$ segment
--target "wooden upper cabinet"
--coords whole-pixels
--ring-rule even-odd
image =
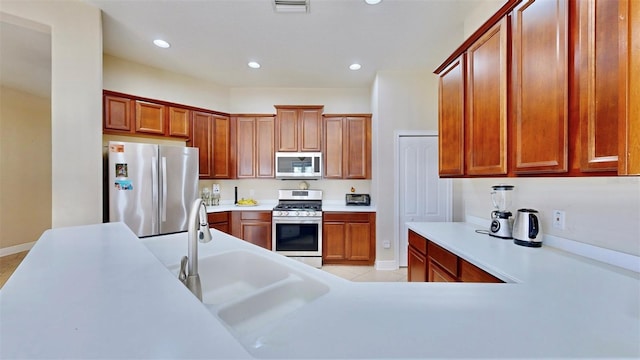
[[[323,156],[324,178],[345,179],[371,179],[371,115],[367,114],[352,114],[350,115],[328,115],[324,116],[323,125]]]
[[[275,178],[275,120],[273,116],[256,117],[256,154],[255,158],[256,164],[256,178]]]
[[[622,38],[620,45],[620,51],[623,70],[619,73],[622,78],[620,84],[621,98],[625,99],[626,103],[620,107],[619,136],[619,155],[618,174],[625,175],[640,175],[640,57],[640,2],[633,0],[620,0],[622,8],[621,12],[627,13],[621,21],[626,26],[621,30]]]
[[[190,110],[178,107],[173,107],[169,107],[168,134],[166,135],[173,137],[180,137],[189,138],[190,134]]]
[[[345,137],[344,172],[343,177],[347,179],[371,179],[371,116],[349,116],[344,119],[345,129]]]
[[[584,172],[595,171],[618,171],[618,121],[621,105],[624,105],[624,97],[619,96],[619,91],[623,78],[619,76],[622,62],[619,49],[620,28],[626,27],[626,22],[621,21],[619,16],[627,17],[622,13],[624,1],[608,0],[590,0],[576,2],[577,24],[577,33],[575,47],[577,62],[576,73],[579,83],[577,95],[579,99],[579,133],[580,170]]]
[[[343,179],[343,159],[344,155],[343,134],[343,117],[339,116],[335,117],[327,116],[324,119],[323,159],[324,177],[326,179]]]
[[[105,133],[118,133],[130,135],[155,136],[179,138],[186,139],[190,137],[191,121],[190,109],[174,106],[169,103],[147,99],[131,95],[116,93],[104,89],[103,93],[104,105],[104,118],[103,129]]]
[[[274,140],[274,133],[275,125],[273,116],[236,116],[237,135],[236,139],[237,155],[236,159],[237,165],[237,178],[272,178],[275,176],[274,155],[275,151]]]
[[[104,123],[103,125],[105,130],[112,130],[130,132],[132,129],[132,112],[131,99],[123,97],[104,94]]]
[[[192,135],[187,145],[199,148],[199,157],[200,179],[229,179],[235,177],[235,148],[231,140],[235,135],[235,127],[229,117],[205,112],[192,111]]]
[[[465,127],[466,135],[466,174],[471,175],[507,175],[507,60],[508,19],[504,18],[486,33],[467,50],[467,76],[466,106],[467,112]]]
[[[138,133],[144,133],[160,135],[165,135],[165,124],[166,106],[149,102],[135,100],[136,115],[135,120],[135,131]]]
[[[321,142],[322,136],[322,118],[323,106],[292,106],[276,105],[276,144],[278,151],[291,152],[320,152],[322,146]]]
[[[235,128],[229,116],[214,115],[212,116],[213,142],[212,178],[219,179],[231,179],[235,177],[235,157],[234,148],[235,142],[231,140],[235,134],[234,132]]]
[[[460,176],[464,175],[464,113],[465,91],[465,78],[464,74],[465,64],[465,56],[464,54],[439,74],[439,172],[441,176]]]
[[[318,108],[304,108],[299,110],[299,130],[298,135],[299,147],[299,151],[305,152],[307,151],[312,152],[317,151],[321,151],[322,127],[322,119],[323,107]]]
[[[203,179],[212,178],[213,174],[213,169],[211,163],[211,159],[213,155],[213,128],[212,115],[208,113],[194,111],[192,114],[192,124],[191,137],[188,145],[199,149],[199,176]]]
[[[568,70],[567,38],[568,18],[567,0],[525,0],[515,8],[512,15],[512,25],[513,108],[513,169],[516,174],[551,173],[563,173],[568,171]]]

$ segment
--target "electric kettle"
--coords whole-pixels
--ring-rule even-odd
[[[542,234],[540,226],[540,222],[538,216],[538,211],[533,209],[518,209],[513,226],[512,235],[515,244],[530,247],[542,247]]]

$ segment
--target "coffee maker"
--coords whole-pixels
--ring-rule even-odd
[[[502,184],[492,186],[491,199],[495,210],[491,214],[492,221],[490,226],[489,235],[495,237],[505,239],[512,239],[513,222],[511,218],[513,214],[509,210],[512,204],[512,199],[514,186]]]

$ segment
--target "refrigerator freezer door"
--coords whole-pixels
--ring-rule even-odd
[[[160,227],[160,234],[187,231],[188,213],[193,202],[198,196],[198,176],[199,172],[198,163],[199,160],[197,148],[171,146],[160,146],[159,155],[159,167],[160,171],[159,182],[160,206],[159,205]]]
[[[119,142],[110,142],[108,150],[108,160],[109,217],[110,222],[116,222],[120,221],[126,223],[135,234],[140,237],[158,234],[158,213],[154,198],[154,168],[157,173],[157,145]]]

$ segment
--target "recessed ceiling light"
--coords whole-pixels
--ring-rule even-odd
[[[254,69],[257,69],[261,67],[261,66],[258,62],[252,61],[248,63],[248,66]]]
[[[366,3],[370,5],[374,5],[378,4],[383,0],[365,0]]]
[[[353,70],[357,70],[361,69],[361,65],[357,63],[354,63],[349,66],[349,69]]]
[[[161,39],[157,39],[152,42],[157,46],[161,48],[169,48],[170,46],[170,44],[166,41]]]

